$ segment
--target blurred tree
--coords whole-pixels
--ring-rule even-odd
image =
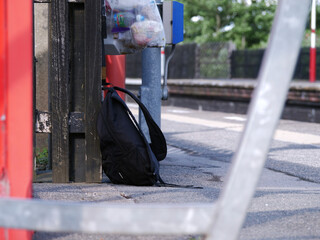
[[[257,48],[265,45],[267,41],[271,27],[276,7],[276,0],[252,0],[250,4],[244,0],[179,0],[185,4],[185,42],[195,42],[200,43],[218,41],[231,41],[235,43],[239,49],[248,48]]]

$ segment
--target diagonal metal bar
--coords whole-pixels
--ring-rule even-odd
[[[232,168],[225,188],[219,200],[218,205],[204,204],[196,206],[186,205],[134,205],[130,206],[116,205],[79,204],[36,200],[8,199],[0,198],[0,226],[8,228],[30,229],[43,231],[70,232],[141,234],[207,234],[210,226],[212,226],[208,239],[236,239],[240,230],[266,158],[267,153],[285,101],[287,92],[299,50],[305,24],[312,0],[284,0],[279,3],[269,45],[259,77],[259,82],[249,112],[249,118],[241,142],[235,155]]]
[[[0,198],[0,226],[7,228],[12,228],[54,232],[74,232],[95,233],[118,234],[159,234],[163,235],[170,234],[206,234],[211,223],[213,213],[215,209],[214,205],[210,204],[192,205],[162,205],[158,204],[130,205],[111,204],[105,205],[101,204],[77,203],[37,200],[31,200],[8,198]]]
[[[302,38],[311,4],[311,0],[283,0],[279,1],[268,47],[264,57],[262,68],[259,74],[258,83],[248,113],[248,120],[237,150],[233,160],[233,162],[226,185],[218,201],[217,206],[220,210],[214,215],[215,220],[208,239],[213,240],[236,239],[246,216],[246,212],[253,196],[262,170],[265,162],[269,147],[282,112],[300,48]]]

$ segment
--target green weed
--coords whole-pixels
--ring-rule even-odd
[[[36,169],[39,170],[47,170],[49,161],[48,156],[48,149],[46,148],[42,148],[44,149],[37,149],[36,152]]]

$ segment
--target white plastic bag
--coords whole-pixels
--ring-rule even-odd
[[[148,47],[164,47],[166,42],[165,39],[165,35],[161,18],[156,4],[154,0],[105,0],[107,21],[108,38],[111,36],[121,42],[126,49],[127,54],[128,53]]]

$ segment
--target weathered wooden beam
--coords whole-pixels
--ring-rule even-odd
[[[101,48],[101,1],[69,1],[52,0],[51,9],[51,65],[50,77],[52,84],[52,92],[51,96],[52,108],[52,153],[53,182],[67,182],[71,181],[80,182],[101,182],[101,162],[98,135],[96,129],[96,120],[100,108],[101,86]]]
[[[79,3],[69,2],[69,32],[72,34],[70,39],[71,45],[70,51],[71,53],[71,62],[70,60],[71,67],[70,71],[71,93],[71,111],[75,112],[70,114],[70,180],[76,182],[86,182],[85,174],[86,168],[85,129],[85,123],[84,121],[86,108],[85,107],[85,73],[86,69],[85,60],[85,8],[83,3]]]
[[[101,160],[99,145],[99,140],[96,128],[96,120],[100,109],[101,101],[101,70],[102,64],[101,23],[101,1],[85,1],[85,31],[86,71],[85,75],[86,77],[85,92],[86,106],[85,125],[86,157],[86,182],[101,182],[102,175]]]
[[[68,20],[69,13],[68,4],[66,1],[56,0],[52,0],[50,6],[50,20],[51,24],[50,29],[50,68],[51,90],[52,116],[52,158],[53,180],[54,183],[64,183],[69,182],[69,104],[70,100],[69,71],[69,41]]]

